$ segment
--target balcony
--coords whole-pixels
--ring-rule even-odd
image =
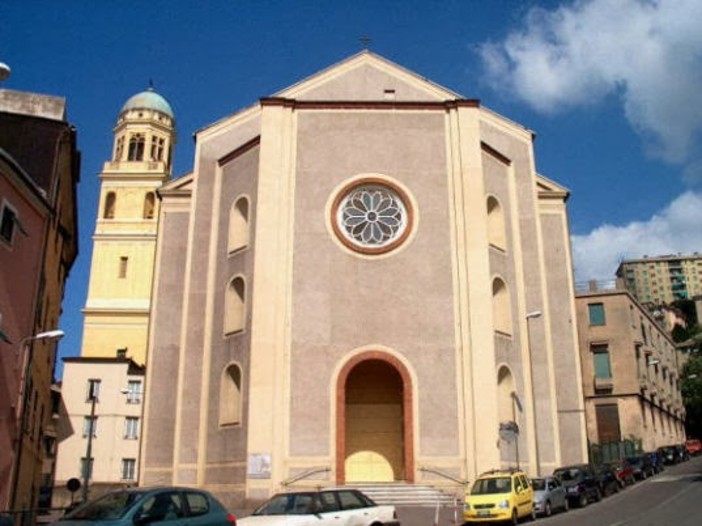
[[[614,386],[613,378],[609,377],[610,378],[604,378],[594,377],[594,384],[595,392],[598,393],[605,391],[607,392],[611,392]]]

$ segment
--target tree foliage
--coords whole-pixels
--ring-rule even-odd
[[[685,424],[687,435],[694,437],[702,437],[702,352],[698,349],[690,354],[689,359],[683,368],[681,378],[681,390],[684,404],[686,411],[686,420]]]

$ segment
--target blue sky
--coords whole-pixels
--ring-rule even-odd
[[[123,102],[152,82],[175,110],[179,138],[176,147],[174,177],[188,172],[193,165],[193,132],[362,50],[359,37],[369,35],[373,51],[534,130],[537,171],[572,190],[569,209],[577,281],[611,279],[620,258],[669,253],[702,251],[702,35],[697,22],[702,19],[702,3],[698,0],[582,0],[314,1],[95,1],[3,0],[0,4],[0,61],[12,67],[12,75],[1,87],[67,97],[69,121],[77,127],[82,166],[79,190],[80,254],[69,279],[60,326],[67,334],[60,344],[61,355],[78,355],[82,336],[81,307],[85,304],[101,167],[111,154],[113,127]]]

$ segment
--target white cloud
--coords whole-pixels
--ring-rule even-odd
[[[682,194],[663,210],[653,216],[647,222],[633,222],[624,226],[602,225],[586,235],[571,237],[575,270],[575,282],[583,282],[591,279],[600,280],[614,279],[614,274],[621,259],[668,254],[702,252],[702,194],[689,191]]]
[[[577,106],[594,104],[613,92],[620,97],[628,120],[646,141],[650,152],[670,162],[687,163],[702,158],[702,151],[695,140],[702,129],[702,34],[699,27],[702,16],[702,2],[698,0],[579,0],[550,11],[542,8],[531,8],[521,29],[510,34],[502,41],[483,44],[479,50],[487,68],[489,84],[523,100],[541,112],[557,112]],[[694,179],[694,171],[687,174]]]

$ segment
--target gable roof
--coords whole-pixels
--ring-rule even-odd
[[[306,100],[383,100],[386,95],[394,95],[399,100],[439,101],[461,99],[460,95],[368,50],[364,50],[356,54],[316,73],[275,94],[274,97],[290,98]]]
[[[384,101],[391,97],[395,101],[418,102],[440,102],[448,100],[464,99],[461,95],[368,50],[363,50],[312,75],[272,95],[271,98],[323,101]],[[234,119],[245,120],[253,116],[259,107],[259,101],[196,131],[195,136],[227,125]]]

